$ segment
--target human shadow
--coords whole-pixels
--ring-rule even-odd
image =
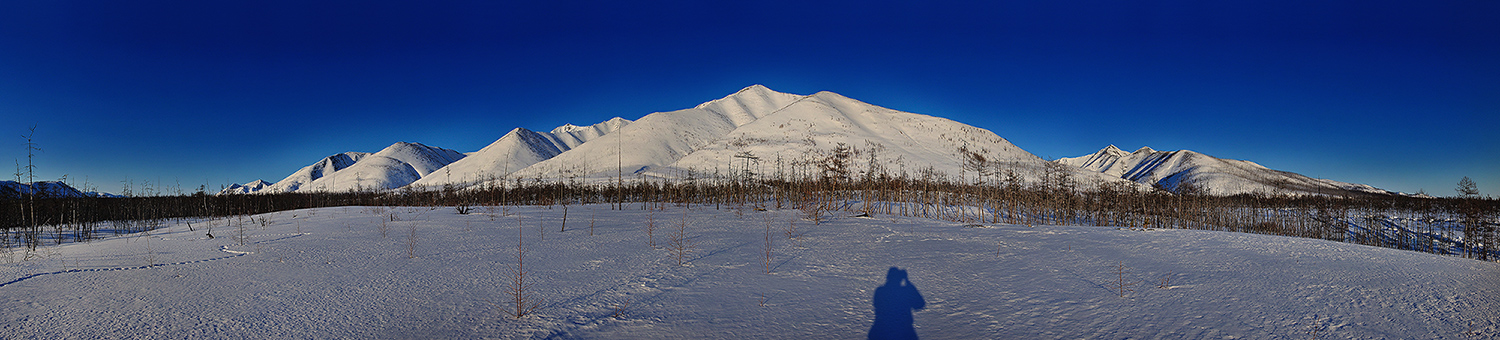
[[[914,328],[914,318],[912,314],[913,310],[922,310],[925,306],[925,300],[909,279],[906,271],[896,267],[890,267],[887,274],[886,283],[875,290],[873,300],[875,315],[874,322],[868,334],[869,340],[886,339],[917,340],[918,338]]]

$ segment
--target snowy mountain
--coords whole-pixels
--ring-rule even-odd
[[[56,181],[42,181],[31,183],[21,183],[14,181],[0,181],[0,198],[13,199],[27,198],[34,193],[36,198],[51,197],[92,197],[96,195],[84,193],[62,182]]]
[[[1311,178],[1300,174],[1270,169],[1250,161],[1223,159],[1188,150],[1168,151],[1158,151],[1145,146],[1133,152],[1126,152],[1112,145],[1092,154],[1078,157],[1059,159],[1055,162],[1143,184],[1161,187],[1174,192],[1198,190],[1202,193],[1217,195],[1230,195],[1255,193],[1274,194],[1390,194],[1394,193],[1366,185]]]
[[[370,153],[360,152],[347,152],[328,156],[313,164],[300,169],[278,182],[259,191],[263,193],[287,193],[299,190],[303,185],[353,165],[358,161],[370,155]]]
[[[732,167],[749,167],[759,174],[772,174],[780,166],[781,171],[808,171],[819,161],[833,156],[840,145],[850,150],[847,169],[853,177],[868,169],[872,159],[892,175],[905,172],[914,176],[923,169],[929,168],[950,176],[964,175],[965,152],[979,154],[986,160],[1017,173],[1025,180],[1034,181],[1046,163],[990,131],[942,118],[893,110],[865,103],[831,92],[800,95],[777,92],[760,85],[753,85],[728,96],[687,109],[649,114],[616,132],[601,137],[514,173],[523,178],[560,178],[567,176],[612,177],[619,171],[631,178],[635,174],[666,178],[681,177],[687,169],[700,174],[730,173]],[[1076,171],[1075,181],[1086,182],[1110,179],[1092,172]],[[970,169],[965,178],[974,179]],[[736,155],[757,158],[751,160]]]
[[[217,195],[236,194],[247,194],[257,192],[274,184],[263,180],[257,180],[244,184],[232,184],[220,191]]]
[[[777,92],[755,84],[727,96],[686,109],[649,114],[633,122],[619,117],[587,127],[567,124],[544,133],[517,127],[483,149],[468,154],[412,143],[398,143],[376,154],[350,152],[330,156],[262,189],[238,188],[233,193],[262,192],[385,190],[411,185],[420,190],[448,186],[467,187],[511,177],[543,179],[633,177],[679,178],[688,175],[726,174],[748,168],[760,175],[795,172],[805,176],[819,176],[820,166],[844,152],[846,175],[856,178],[871,170],[917,177],[928,171],[968,182],[978,179],[971,161],[983,159],[988,182],[1013,172],[1024,183],[1037,183],[1054,170],[1063,169],[1075,185],[1082,188],[1113,181],[1145,189],[1156,185],[1176,192],[1192,187],[1217,196],[1250,193],[1389,193],[1375,187],[1314,178],[1266,168],[1248,161],[1221,159],[1186,150],[1163,152],[1145,148],[1129,153],[1112,146],[1090,155],[1047,162],[990,131],[944,118],[883,108],[827,91],[804,95]]]
[[[590,126],[579,126],[568,124],[553,129],[548,136],[558,145],[561,150],[566,151],[576,147],[586,142],[605,135],[631,123],[631,121],[618,117]]]
[[[739,127],[751,123],[804,97],[773,91],[763,86],[755,85],[740,90],[734,94],[687,109],[649,114],[607,135],[582,144],[573,149],[519,171],[515,175],[528,178],[555,178],[580,175],[613,176],[618,170],[630,174],[668,165],[717,140]],[[621,154],[623,141],[629,140],[629,149]]]
[[[904,171],[914,175],[924,166],[951,176],[964,174],[964,150],[982,155],[988,161],[1000,164],[1002,168],[1021,168],[1021,172],[1031,172],[1044,164],[1041,159],[1019,148],[990,131],[942,118],[883,108],[827,91],[804,96],[730,132],[670,164],[669,168],[729,172],[727,164],[737,155],[752,155],[760,158],[762,169],[772,169],[778,157],[785,167],[795,162],[810,164],[830,157],[839,144],[852,149],[849,168],[853,177],[868,169],[872,158],[889,173],[894,175]],[[973,173],[970,169],[965,177],[972,179]]]
[[[437,171],[439,175],[423,177],[411,185],[434,188],[449,184],[464,186],[483,181],[495,179],[551,158],[591,140],[617,130],[624,126],[631,124],[631,121],[617,117],[585,128],[569,124],[558,127],[550,132],[538,132],[523,128],[515,128],[504,136],[480,150]]]
[[[378,152],[367,156],[346,167],[324,175],[300,186],[297,192],[339,192],[393,189],[408,185],[425,176],[432,174],[439,169],[465,157],[462,153],[452,150],[428,146],[418,143],[398,142]]]

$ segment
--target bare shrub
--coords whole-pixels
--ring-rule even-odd
[[[1141,282],[1135,281],[1130,281],[1125,278],[1125,274],[1129,273],[1128,267],[1123,264],[1123,261],[1119,261],[1115,267],[1114,273],[1117,274],[1117,279],[1109,283],[1112,290],[1117,291],[1119,297],[1123,297],[1126,292],[1134,292],[1132,287]]]
[[[235,239],[239,244],[240,246],[244,246],[246,242],[248,237],[246,233],[246,226],[242,219],[237,219],[236,226],[236,230]]]
[[[146,257],[147,267],[155,267],[157,264],[157,253],[155,249],[151,246],[149,234],[145,240]]]
[[[500,214],[500,209],[496,206],[491,205],[485,207],[485,213],[491,221],[495,221]]]
[[[545,237],[546,229],[542,219],[538,217],[537,222],[538,220],[537,230],[539,241],[544,241]]]
[[[773,246],[773,236],[771,230],[771,218],[768,214],[765,218],[764,242],[763,247],[763,261],[766,275],[771,273],[772,254]]]
[[[506,293],[510,296],[515,310],[506,313],[515,318],[521,318],[532,314],[540,307],[540,303],[531,289],[534,282],[528,280],[528,273],[524,266],[526,254],[530,251],[524,245],[522,231],[524,227],[518,218],[518,226],[517,251],[514,264],[507,264],[507,270],[505,274],[507,281]]]
[[[649,246],[653,249],[657,247],[654,240],[655,220],[655,210],[648,213],[646,229],[648,236],[648,242]]]
[[[1322,331],[1327,327],[1322,325],[1320,318],[1315,316],[1314,320],[1312,321],[1306,334],[1311,335],[1312,339],[1320,339]]]
[[[792,218],[783,233],[788,239],[788,240],[792,242],[793,246],[797,246],[799,241],[802,234],[802,231],[799,230],[796,225],[796,219]]]
[[[623,303],[615,306],[610,316],[617,319],[623,319],[625,315],[625,311],[632,302],[628,300]]]
[[[408,258],[415,258],[414,251],[415,253],[415,246],[418,240],[417,235],[417,227],[414,223],[409,225],[407,238],[406,241],[406,246],[407,254]]]
[[[687,225],[686,211],[683,216],[678,222],[675,229],[669,235],[668,248],[677,263],[680,267],[686,263],[686,258],[692,253],[696,246],[692,240],[686,235]]]

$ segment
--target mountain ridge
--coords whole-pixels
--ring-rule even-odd
[[[1219,158],[1190,150],[1158,151],[1148,147],[1143,147],[1133,152],[1125,153],[1112,144],[1094,153],[1078,157],[1060,158],[1054,162],[1167,190],[1176,193],[1196,193],[1218,195],[1263,194],[1273,195],[1307,193],[1339,195],[1356,194],[1399,194],[1368,185],[1313,178],[1291,172],[1271,169],[1250,161]]]
[[[880,107],[825,90],[808,95],[782,93],[757,84],[689,108],[651,113],[633,121],[618,117],[588,126],[564,124],[545,133],[517,127],[477,152],[464,153],[412,143],[399,143],[391,145],[431,151],[403,153],[427,155],[397,159],[378,153],[348,152],[329,156],[259,190],[242,189],[233,193],[319,191],[386,190],[409,186],[423,190],[497,184],[509,177],[551,180],[627,177],[680,178],[689,174],[727,174],[750,166],[762,176],[787,171],[786,166],[815,167],[833,157],[845,157],[850,177],[881,171],[893,175],[929,172],[957,176],[961,181],[998,180],[1002,175],[1037,184],[1061,168],[1078,187],[1091,187],[1094,183],[1120,181],[1144,190],[1155,187],[1177,192],[1198,190],[1217,195],[1252,193],[1391,193],[1366,185],[1316,179],[1289,172],[1269,169],[1249,161],[1216,158],[1189,150],[1158,151],[1145,146],[1129,153],[1112,144],[1090,155],[1045,161],[990,131],[945,118]],[[975,169],[975,161],[988,165]]]

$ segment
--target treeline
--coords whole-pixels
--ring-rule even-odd
[[[120,234],[147,231],[178,220],[192,218],[241,216],[288,210],[320,207],[376,204],[389,195],[370,193],[344,193],[249,195],[209,195],[201,193],[183,196],[111,197],[51,197],[45,194],[17,199],[0,199],[0,224],[5,236],[0,245],[9,246],[23,246],[34,249],[49,242],[88,241],[104,234]]]
[[[1146,229],[1198,229],[1313,238],[1489,260],[1500,259],[1496,219],[1500,217],[1500,200],[1477,198],[1424,198],[1368,195],[1347,197],[1246,195],[1224,197],[1199,194],[1189,188],[1182,195],[1159,189],[1142,191],[1118,181],[1085,187],[1066,179],[1066,171],[1048,171],[1041,181],[1026,183],[1013,173],[990,173],[985,176],[951,178],[928,168],[915,174],[856,176],[812,170],[759,176],[748,171],[728,174],[703,174],[687,171],[673,179],[639,177],[629,180],[587,181],[508,178],[469,188],[405,189],[385,192],[212,195],[112,198],[45,198],[0,200],[0,225],[6,229],[5,245],[37,246],[47,242],[86,241],[102,233],[129,233],[153,229],[173,219],[228,217],[297,209],[339,206],[451,206],[466,214],[475,206],[488,206],[610,204],[617,209],[647,209],[670,204],[728,209],[800,209],[809,220],[818,221],[831,214],[878,214],[930,218],[970,224],[1083,225]]]
[[[1231,196],[1206,195],[1186,184],[1176,194],[1160,188],[1142,191],[1122,182],[1097,183],[1085,188],[1068,179],[1065,171],[1051,168],[1040,181],[1027,183],[1011,172],[987,177],[953,178],[927,168],[916,175],[841,177],[814,171],[759,178],[754,174],[701,174],[686,170],[674,179],[637,178],[630,181],[586,182],[574,180],[512,179],[466,190],[444,189],[431,191],[409,190],[383,197],[387,202],[414,205],[457,206],[492,205],[563,205],[579,203],[610,203],[618,209],[647,209],[668,204],[683,206],[711,206],[716,209],[799,209],[808,220],[818,221],[828,214],[878,214],[928,218],[975,224],[1068,225],[1112,226],[1143,229],[1197,229],[1312,238],[1489,260],[1500,260],[1500,224],[1500,200],[1481,198],[1425,198],[1389,195],[1303,196],[1254,194]]]

